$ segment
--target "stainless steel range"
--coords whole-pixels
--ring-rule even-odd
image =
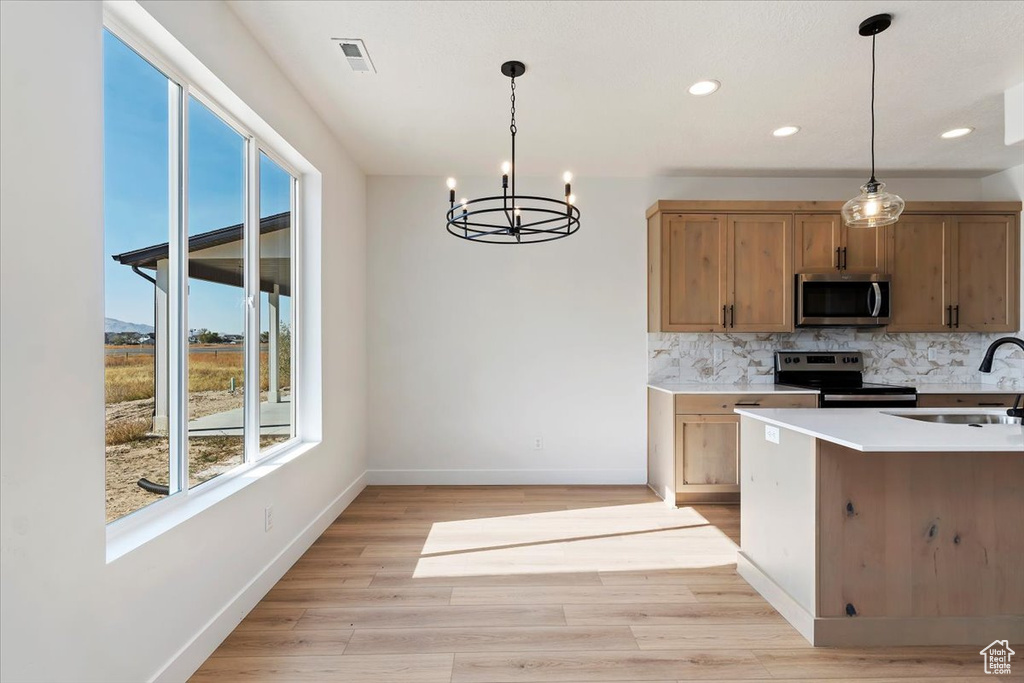
[[[776,351],[775,356],[775,384],[819,389],[818,406],[824,408],[868,408],[917,407],[917,392],[915,387],[869,383],[863,381],[863,354],[854,351],[826,352]]]

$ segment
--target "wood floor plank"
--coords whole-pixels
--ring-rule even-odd
[[[676,585],[658,586],[558,586],[456,587],[452,589],[451,605],[508,604],[558,604],[562,605],[589,604],[629,603],[660,601],[664,603],[694,603],[696,599],[688,587]]]
[[[602,584],[611,586],[624,585],[654,585],[677,584],[690,586],[707,585],[716,585],[723,586],[728,585],[749,586],[736,572],[733,567],[720,567],[704,569],[677,569],[622,571],[618,572],[610,571],[598,572]]]
[[[375,588],[398,587],[434,586],[547,586],[580,585],[603,585],[597,572],[575,573],[506,574],[455,576],[441,576],[415,577],[413,572],[377,572],[370,585]]]
[[[762,603],[766,601],[750,586],[744,582],[740,584],[728,585],[694,585],[691,589],[698,602],[713,602],[730,603],[745,602]]]
[[[798,650],[754,650],[756,656],[770,673],[776,677],[811,678],[849,678],[853,679],[874,678],[885,676],[962,677],[977,674],[982,668],[980,657],[975,649],[953,648],[923,648],[915,652],[913,648],[902,648],[898,650],[851,651],[820,648],[807,648]]]
[[[303,631],[287,630],[246,631],[235,630],[220,646],[212,656],[217,657],[231,657],[264,656],[270,651],[275,656],[342,655],[354,631],[350,630],[336,630]]]
[[[275,587],[264,598],[264,603],[288,606],[303,607],[397,605],[448,605],[453,589],[445,587],[375,589],[371,588],[303,588]]]
[[[598,650],[636,650],[637,645],[630,628],[623,626],[605,626],[573,627],[557,626],[553,627],[505,627],[382,629],[363,629],[355,631],[346,651],[351,654],[419,653],[436,652],[495,652],[573,650],[589,649]]]
[[[326,588],[330,589],[337,588],[369,588],[375,576],[373,573],[367,574],[338,575],[324,574],[312,575],[301,573],[292,574],[288,573],[276,584],[275,588],[298,588],[307,589]]]
[[[787,622],[752,624],[743,623],[727,624],[655,625],[635,625],[630,627],[639,647],[644,650],[681,649],[713,650],[718,649],[785,648],[789,649],[811,647],[803,637]]]
[[[777,624],[786,622],[768,603],[710,604],[677,604],[648,603],[644,604],[584,604],[563,606],[568,625],[619,624],[633,625],[650,624],[735,624],[758,623]]]
[[[356,681],[363,683],[450,683],[453,654],[430,654],[425,655],[351,656],[314,656],[300,657],[278,656],[250,657],[218,657],[209,659],[190,680],[196,683],[208,681],[243,681],[255,683],[293,683],[335,681]]]
[[[690,651],[664,652],[647,651],[633,652],[584,652],[456,654],[451,683],[527,683],[584,681],[593,682],[622,680],[624,676],[633,681],[645,681],[671,679],[702,680],[725,678],[751,679],[768,678],[769,674],[750,651],[721,652]]]
[[[293,628],[305,612],[305,608],[297,607],[279,607],[269,606],[261,602],[244,618],[236,628],[236,631],[277,630],[288,630]]]
[[[295,627],[296,629],[393,628],[455,627],[548,626],[565,625],[565,616],[561,606],[487,606],[392,607],[384,608],[321,608],[307,609]]]

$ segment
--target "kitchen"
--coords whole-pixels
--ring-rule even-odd
[[[438,683],[568,683],[705,680],[980,680],[1018,664],[1022,633],[1022,432],[1015,406],[1024,387],[1024,352],[1022,338],[1021,215],[1024,185],[1024,14],[1020,2],[486,2],[2,1],[2,345],[2,680],[339,680]],[[111,322],[144,331],[154,343],[106,350]],[[240,342],[202,350],[201,330]]]

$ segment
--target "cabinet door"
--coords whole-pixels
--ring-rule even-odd
[[[663,216],[662,236],[662,330],[672,332],[707,332],[724,330],[723,308],[726,304],[725,280],[726,264],[726,217],[722,215],[670,215]]]
[[[882,273],[887,272],[885,241],[885,228],[859,228],[842,225],[842,263],[844,272],[857,273]]]
[[[676,451],[677,455],[676,484],[677,492],[688,486],[734,487],[739,485],[739,416],[733,415],[681,415],[676,417]]]
[[[839,272],[841,263],[842,233],[841,215],[837,214],[796,214],[794,218],[795,232],[795,273],[820,273]]]
[[[792,260],[793,244],[792,215],[728,215],[728,248],[727,271],[729,282],[729,332],[784,332],[792,330],[794,313],[792,306],[793,280]]]
[[[950,273],[952,262],[952,233],[951,218],[947,216],[913,215],[904,214],[898,222],[888,227],[888,261],[892,274],[892,316],[887,330],[897,332],[933,332],[950,331],[951,301]]]
[[[1018,330],[1019,305],[1018,267],[1019,253],[1017,245],[1016,220],[1011,216],[953,216],[953,237],[952,302],[954,307],[953,322],[954,330],[966,332],[1014,332]]]

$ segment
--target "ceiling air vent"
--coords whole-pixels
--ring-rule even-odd
[[[367,73],[376,73],[376,70],[361,39],[344,39],[332,38],[332,40],[338,44],[348,63],[352,70],[356,72]]]

